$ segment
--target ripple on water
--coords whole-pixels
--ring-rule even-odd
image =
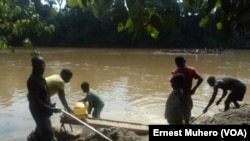
[[[33,129],[34,125],[34,123],[28,109],[28,105],[26,97],[23,93],[18,94],[20,95],[16,94],[15,93],[11,100],[14,101],[11,105],[5,106],[7,107],[2,108],[1,112],[0,123],[1,128],[0,131],[0,136],[1,140],[6,140],[10,139],[17,140],[22,140],[26,139],[26,135]],[[21,90],[19,91],[24,91],[22,90]]]
[[[135,116],[133,116],[133,118],[136,118],[132,120],[137,120],[143,122],[147,124],[166,124],[166,121],[164,117],[165,103],[166,98],[151,96],[144,97],[146,96],[142,96],[137,98],[133,101],[131,103],[133,109],[131,111],[135,112],[133,113],[139,113]]]

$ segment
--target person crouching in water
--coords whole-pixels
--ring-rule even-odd
[[[100,96],[92,89],[90,87],[88,82],[84,82],[81,84],[81,88],[83,92],[87,94],[86,97],[79,101],[84,103],[87,102],[88,102],[88,112],[90,115],[92,112],[92,116],[93,118],[97,118],[100,119],[101,117],[101,112],[104,106],[104,102]],[[92,111],[92,109],[94,109],[93,112],[93,114]]]
[[[172,88],[173,88],[172,91],[168,97],[167,101],[166,99],[165,112],[165,118],[169,124],[170,125],[181,125],[185,124],[183,122],[184,118],[183,116],[184,106],[183,95],[183,91],[181,87],[182,87],[184,80],[185,79],[183,74],[179,73],[175,74],[174,74],[170,81]]]

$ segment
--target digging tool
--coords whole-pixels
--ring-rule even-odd
[[[204,114],[206,114],[202,112],[202,113],[192,120],[191,123],[192,123],[199,118]],[[211,108],[208,109],[211,109],[214,105],[215,107],[215,104],[209,107]]]
[[[205,113],[201,113],[201,114],[192,120],[191,123],[192,123],[203,115]]]
[[[90,129],[104,138],[109,141],[113,141],[112,140],[103,134],[102,133],[91,126],[79,119],[73,115],[69,113],[62,109],[61,110],[61,111],[71,117],[77,121]]]

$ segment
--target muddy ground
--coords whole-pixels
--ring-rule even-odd
[[[225,112],[223,112],[213,115],[213,117],[206,116],[202,116],[194,122],[195,124],[210,125],[250,125],[250,104],[242,104],[240,108],[232,108]]]
[[[193,122],[193,124],[200,125],[250,125],[250,105],[246,104],[244,104],[240,106],[242,107],[237,109],[233,108],[227,111],[216,114],[212,117],[205,116],[205,114]],[[109,138],[110,140],[115,141],[148,141],[148,135],[138,135],[134,132],[119,128],[113,127],[109,127],[111,128],[104,128],[96,129],[99,131],[105,136]],[[57,137],[57,141],[108,141],[105,138],[93,132],[92,133],[84,134],[76,134],[69,131],[67,131],[60,129],[55,129],[56,137]],[[28,134],[27,141],[34,141],[33,138],[33,132],[31,132],[29,136]]]
[[[80,134],[72,133],[72,132],[59,129],[55,129],[55,133],[57,138],[57,141],[106,141],[110,140],[115,141],[148,141],[148,135],[137,135],[135,132],[129,131],[125,129],[113,127],[109,127],[111,128],[101,128],[97,130],[103,134],[101,135],[100,135],[94,132],[87,134]],[[34,141],[33,134],[34,136],[34,132],[31,132],[29,136],[27,137],[27,141]],[[105,136],[102,136],[103,135]]]

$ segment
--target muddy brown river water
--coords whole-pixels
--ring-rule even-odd
[[[46,48],[40,48],[42,55],[45,59],[46,63],[45,76],[59,73],[61,69],[65,67],[73,70],[73,77],[70,82],[66,86],[66,95],[69,105],[73,106],[75,102],[85,97],[80,88],[81,81],[88,81],[93,89],[97,90],[106,103],[102,113],[102,118],[108,119],[142,123],[147,124],[167,124],[163,116],[166,98],[171,91],[169,80],[171,70],[176,67],[174,63],[174,59],[176,55],[183,55],[187,61],[187,65],[195,66],[204,78],[203,82],[193,97],[194,103],[194,107],[192,112],[194,116],[201,114],[211,95],[212,89],[206,82],[207,77],[211,75],[218,76],[230,76],[235,77],[245,82],[248,88],[250,87],[250,64],[249,60],[250,50],[228,50],[222,54],[182,54],[170,53],[157,49],[120,49],[108,48],[110,49],[90,48],[83,49],[75,48],[58,48],[54,49]],[[14,55],[5,50],[0,51],[0,91],[1,89],[0,98],[0,138],[4,141],[22,141],[26,140],[28,134],[35,128],[35,124],[28,110],[28,103],[26,97],[26,80],[31,72],[30,53],[35,49],[16,49]],[[60,125],[60,114],[54,114],[51,118],[55,126]],[[215,106],[205,114],[212,115],[218,112],[218,107]],[[242,103],[250,103],[250,96],[248,90]],[[58,96],[52,96],[52,101],[57,103],[58,106],[62,106],[59,100]],[[221,109],[224,104],[220,104]]]

